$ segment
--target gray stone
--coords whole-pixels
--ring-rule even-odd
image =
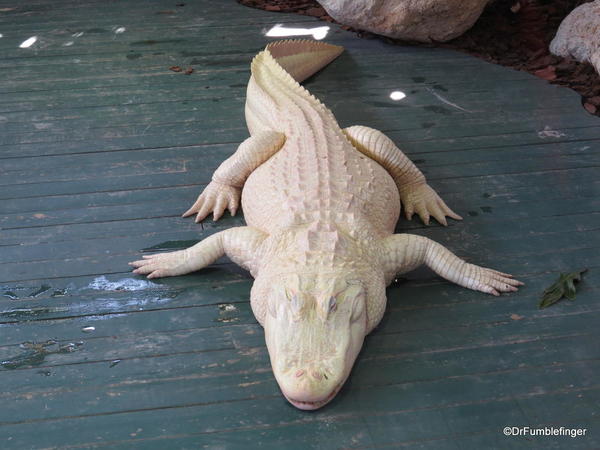
[[[340,23],[386,36],[406,40],[425,42],[437,41],[442,42],[452,39],[460,35],[470,28],[478,19],[489,0],[318,0],[332,18]]]
[[[576,8],[564,19],[559,28],[555,37],[550,45],[550,51],[557,56],[570,57],[582,62],[590,62],[595,68],[598,73],[600,73],[600,0],[584,4]]]

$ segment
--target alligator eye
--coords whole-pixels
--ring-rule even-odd
[[[336,298],[332,296],[331,298],[330,296],[328,310],[331,314],[331,312],[335,312],[337,309],[337,303]]]

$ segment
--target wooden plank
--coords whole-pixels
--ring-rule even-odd
[[[137,256],[137,250],[131,249],[116,252],[107,256],[100,255],[88,256],[84,254],[64,260],[44,260],[24,262],[7,263],[2,266],[6,282],[14,282],[22,280],[60,277],[122,272],[127,267],[126,263]],[[494,266],[504,265],[504,271],[516,273],[523,273],[511,259],[518,259],[520,263],[528,263],[528,272],[542,270],[543,264],[549,265],[549,261],[535,262],[528,262],[532,254],[543,254],[560,259],[560,255],[563,251],[565,259],[573,252],[572,257],[567,258],[578,266],[582,265],[590,265],[594,259],[594,249],[598,247],[595,241],[590,242],[583,236],[568,246],[530,253],[526,252],[516,255],[509,253],[500,253],[504,246],[503,239],[499,235],[495,242],[482,242],[482,245],[469,247],[462,241],[454,238],[453,250],[462,256],[474,258],[468,254],[471,249],[471,255],[477,255],[478,264]],[[538,242],[547,242],[551,243],[557,240],[557,236],[537,237]],[[447,244],[452,237],[447,235],[442,242]],[[516,245],[528,239],[523,238],[515,241]],[[577,264],[576,257],[584,258]],[[568,240],[569,233],[565,233],[564,239]]]
[[[178,101],[160,102],[149,104],[131,104],[94,108],[81,108],[62,110],[54,110],[55,115],[38,113],[29,111],[18,113],[2,113],[5,119],[2,127],[6,130],[7,136],[26,133],[30,141],[35,138],[43,138],[49,141],[53,135],[69,127],[81,127],[95,130],[101,128],[118,128],[124,118],[134,124],[161,124],[181,122],[184,118],[186,122],[198,117],[201,111],[210,108],[215,110],[215,121],[219,120],[219,112],[224,108],[229,110],[239,108],[240,114],[243,114],[242,107],[243,98],[208,97],[204,98]],[[367,114],[371,115],[376,114],[381,118],[392,113],[396,115],[400,112],[404,114],[408,113],[407,107],[415,114],[405,126],[429,119],[436,120],[436,115],[428,111],[432,108],[439,108],[429,100],[422,105],[405,105],[401,107],[394,105],[370,108],[368,104],[363,104]],[[522,118],[518,113],[523,110],[526,105],[522,107],[510,107],[504,108],[502,104],[495,105],[505,111],[506,115],[498,117],[498,122],[513,113]],[[377,102],[386,101],[387,93],[383,94]],[[468,123],[474,122],[467,114],[464,119]],[[56,120],[60,115],[69,118],[66,120]],[[9,146],[8,136],[4,142]],[[9,145],[19,145],[19,141]],[[481,119],[475,117],[475,123]],[[452,113],[448,110],[447,115]],[[368,120],[365,115],[364,121]],[[538,142],[543,143],[540,138]]]
[[[206,304],[207,298],[224,292],[214,292],[216,283],[221,285],[223,281],[216,282],[210,273],[199,273],[202,284],[194,285],[194,289],[200,289],[196,294],[184,289],[170,289],[166,286],[147,282],[126,276],[117,281],[109,282],[101,275],[90,281],[89,286],[130,285],[136,287],[134,294],[128,288],[121,294],[113,292],[90,295],[68,286],[55,283],[42,285],[38,288],[26,288],[18,284],[2,286],[4,298],[0,302],[0,323],[14,323],[24,320],[33,321],[127,312],[201,306]],[[404,309],[413,310],[447,301],[448,295],[470,302],[474,294],[457,294],[448,282],[440,287],[440,279],[427,272],[427,283],[420,282],[415,286],[392,286],[388,291],[389,299],[402,299],[402,303],[392,304],[390,311],[398,311]],[[462,304],[456,308],[448,308],[445,314],[456,324],[475,323],[480,315],[494,322],[510,316],[511,312],[516,306],[513,301],[504,300],[501,306],[489,300],[481,300],[474,305]],[[531,272],[526,275],[527,286],[518,301],[529,301],[529,305],[537,305],[536,300],[545,287],[557,276],[554,272],[559,269],[547,267],[548,271],[540,273]],[[235,279],[230,281],[233,287],[242,289],[236,301],[247,301],[250,289],[245,280],[241,283]],[[417,301],[416,305],[409,303],[415,294],[419,298],[419,292],[430,293],[435,300],[429,302]],[[392,330],[410,328],[410,317],[390,326]],[[498,311],[493,318],[481,314],[491,303]],[[580,311],[593,311],[594,306],[571,306],[569,310],[573,313]],[[583,287],[582,295],[593,295],[596,289]],[[439,311],[434,309],[423,314],[430,314],[432,323]],[[595,283],[596,277],[588,274],[585,279],[589,283]],[[537,312],[535,317],[546,316],[540,312]],[[252,321],[250,316],[244,321]],[[435,291],[440,291],[436,297]]]
[[[103,267],[116,259],[120,261],[139,258],[139,249],[151,247],[168,239],[183,242],[174,246],[180,248],[189,246],[193,243],[220,229],[210,229],[206,233],[192,228],[189,232],[152,234],[148,236],[141,236],[136,238],[118,237],[100,239],[95,238],[79,248],[73,248],[73,240],[45,243],[23,246],[4,246],[6,257],[3,267],[7,274],[29,269],[30,275],[43,274],[46,268],[53,267],[52,272],[57,271],[59,267],[67,267],[74,261],[81,261],[84,273],[91,267]],[[465,229],[452,231],[439,228],[437,230],[420,228],[410,230],[411,232],[425,236],[445,244],[458,254],[480,264],[488,263],[493,257],[502,262],[511,258],[527,259],[536,254],[543,254],[549,257],[566,250],[581,251],[597,248],[597,244],[590,241],[584,232],[578,234],[573,238],[573,218],[568,216],[560,221],[568,226],[567,230],[560,232],[543,233],[535,235],[526,232],[513,236],[514,249],[506,250],[503,235],[499,232],[486,239],[479,239],[473,242],[459,240]],[[576,230],[594,233],[600,228],[597,213],[588,226],[575,226]],[[489,228],[499,230],[506,227],[505,221]],[[127,271],[128,267],[121,264],[119,272]],[[521,274],[536,270],[533,265],[528,271],[520,270]],[[491,253],[492,257],[478,256],[483,253]],[[548,247],[547,251],[540,252],[540,246]],[[175,249],[172,245],[164,250]],[[481,228],[473,226],[472,229]]]
[[[506,221],[501,219],[497,226],[496,238],[479,240],[470,244],[468,240],[461,239],[464,228],[457,229],[454,233],[450,230],[439,228],[420,228],[426,235],[437,240],[450,243],[454,251],[464,254],[470,252],[478,255],[484,248],[495,253],[499,258],[503,258],[503,239],[500,230],[508,223],[520,220],[520,217],[532,213],[536,213],[536,203],[527,204],[514,204]],[[570,247],[579,248],[594,247],[595,240],[590,242],[586,235],[577,236],[579,240],[571,238],[571,232],[567,230],[563,235],[556,233],[543,233],[533,237],[530,232],[524,232],[519,236],[515,235],[515,244],[520,250],[519,254],[524,256],[540,252],[536,250],[536,244],[553,243],[560,243],[562,238],[565,243],[570,242]],[[102,244],[89,243],[99,249],[90,253],[98,255],[90,258],[86,252],[72,254],[73,258],[66,262],[53,267],[53,271],[62,266],[68,267],[71,261],[89,261],[95,264],[109,264],[113,258],[124,259],[134,257],[139,247],[131,247],[123,252],[122,248],[109,245],[105,247],[104,252],[110,252],[111,258],[102,257]],[[564,204],[557,204],[557,209],[555,213],[558,217],[566,217],[567,222],[569,214],[586,214],[597,202],[579,205],[566,199]],[[42,271],[49,266],[53,266],[52,258],[44,263],[45,258],[34,257],[33,262],[7,264],[3,266],[9,273],[14,270],[20,271],[19,267],[33,271],[35,267],[40,267]],[[481,222],[494,222],[499,219],[485,217],[493,211],[490,206],[483,206],[479,213],[482,218],[473,220],[473,215],[469,215],[470,219],[474,221],[471,228],[473,233],[481,227]],[[204,227],[210,232],[214,232],[232,225],[241,223],[239,218],[224,221],[219,226],[209,222]],[[187,220],[188,231],[183,236],[190,239],[203,237],[199,233],[198,225],[193,224],[192,220]],[[158,238],[151,233],[147,240],[137,241],[143,246],[149,246],[157,244]],[[136,219],[133,224],[127,224],[129,229],[141,230],[146,227]],[[592,215],[590,225],[586,227],[592,231],[598,228],[597,215]],[[35,248],[33,254],[45,255],[48,249],[52,249],[53,245],[42,247],[39,252]],[[14,234],[15,238],[19,235],[31,235],[31,228]],[[179,226],[187,221],[179,219],[174,222]],[[92,216],[86,225],[97,222]],[[101,231],[103,226],[99,224],[96,228]],[[123,244],[128,245],[127,240],[120,240]],[[75,226],[69,226],[67,230],[73,230]],[[585,225],[582,225],[582,230],[586,229]],[[510,256],[514,256],[514,252],[510,252]],[[72,233],[65,230],[67,235]],[[136,243],[132,240],[129,245]],[[53,237],[55,232],[50,231]],[[39,239],[44,239],[42,234]],[[413,232],[419,228],[413,228]],[[99,255],[101,261],[97,260]],[[15,249],[18,253],[20,249]],[[549,253],[554,253],[551,249]]]
[[[144,439],[168,439],[183,437],[192,430],[197,436],[196,444],[209,444],[213,433],[245,428],[254,431],[263,427],[265,422],[272,423],[272,415],[278,415],[278,425],[306,423],[305,429],[308,436],[317,422],[334,423],[346,417],[343,410],[341,414],[330,413],[322,415],[319,420],[291,408],[283,409],[282,399],[260,397],[234,403],[235,408],[211,408],[212,405],[191,405],[186,407],[149,411],[133,411],[129,413],[110,415],[96,415],[80,418],[70,418],[57,423],[53,421],[35,423],[36,429],[43,434],[47,445],[56,445],[66,440],[81,445],[123,442],[133,438]],[[400,437],[405,441],[448,436],[450,429],[443,425],[444,415],[460,417],[470,405],[451,406],[446,410],[413,409],[404,412],[398,407],[383,416],[381,408],[358,415],[366,423],[371,435],[384,442]],[[578,410],[581,403],[577,398],[581,391],[574,389],[570,392],[549,394],[549,399],[564,404],[564,413],[571,421],[585,419]],[[517,422],[526,418],[514,406],[514,398],[486,403],[486,407],[498,417],[507,417]],[[15,445],[23,447],[32,443],[31,433],[27,433],[28,425],[5,425],[6,435],[11,437]],[[598,390],[585,392],[593,399],[598,399]],[[379,400],[382,396],[376,395],[372,400]],[[527,399],[532,395],[524,395],[520,398]],[[481,405],[476,405],[473,409],[481,409]],[[475,418],[477,413],[470,413]],[[396,397],[388,399],[394,401]]]
[[[124,175],[133,175],[139,172],[139,167],[152,166],[162,169],[161,164],[183,164],[196,163],[204,159],[214,160],[218,164],[232,153],[240,143],[172,148],[152,148],[129,151],[119,151],[12,158],[3,161],[3,171],[0,181],[8,184],[29,182],[23,178],[23,171],[27,169],[32,171],[32,178],[37,182],[48,181],[39,175],[49,172],[56,177],[67,179],[75,179],[84,175],[72,172],[73,167],[82,166],[89,167],[95,174],[100,168],[113,171],[117,168],[122,168]],[[600,140],[594,139],[565,142],[545,142],[528,145],[525,152],[522,145],[507,146],[484,149],[465,149],[455,148],[450,155],[449,149],[443,147],[435,151],[422,151],[418,146],[410,153],[418,162],[421,167],[428,167],[464,164],[468,162],[500,161],[508,159],[534,160],[560,152],[561,158],[579,155],[583,158],[594,158],[600,151]],[[69,172],[73,178],[65,178]],[[100,176],[107,176],[102,172]],[[120,175],[116,172],[113,176]],[[427,166],[422,164],[428,162]]]
[[[32,117],[18,113],[36,112],[46,120],[55,111],[57,120],[65,120],[69,117],[62,111],[73,112],[77,110],[108,106],[183,102],[189,102],[205,98],[240,97],[245,95],[245,84],[236,82],[237,73],[223,73],[219,79],[209,72],[195,74],[182,80],[178,79],[181,75],[171,73],[169,77],[149,79],[146,87],[125,82],[119,86],[119,94],[112,88],[95,85],[88,88],[78,88],[73,85],[60,90],[61,96],[56,98],[58,88],[47,90],[0,94],[0,110],[8,120],[22,119],[26,121]],[[407,96],[400,102],[390,100],[390,87],[382,87],[382,82],[360,87],[369,97],[373,97],[371,101],[378,101],[391,107],[430,104],[436,94],[452,96],[454,92],[460,92],[460,101],[467,106],[484,107],[485,102],[512,108],[518,105],[522,107],[528,97],[523,95],[544,96],[544,102],[550,107],[565,107],[563,91],[557,88],[549,90],[547,86],[539,86],[534,79],[512,80],[498,79],[493,86],[472,84],[460,80],[449,86],[444,86],[431,82],[415,83],[400,76],[395,80]],[[346,78],[336,79],[339,73],[333,65],[327,73],[321,73],[306,85],[316,96],[334,100],[344,95],[351,86]],[[253,54],[249,54],[245,62],[246,72]],[[151,94],[147,88],[151,85],[153,89]],[[93,63],[102,65],[103,61],[97,61]],[[50,104],[54,109],[48,111]],[[505,95],[508,90],[509,96]]]
[[[534,111],[539,117],[530,117],[527,110],[500,112],[486,122],[478,115],[455,112],[445,107],[433,105],[416,108],[408,115],[400,130],[406,130],[408,140],[412,130],[418,130],[421,138],[431,133],[431,126],[424,128],[421,124],[433,120],[442,127],[454,119],[461,119],[454,136],[459,137],[469,128],[481,129],[481,134],[486,134],[485,130],[493,130],[491,122],[498,123],[494,132],[498,132],[498,126],[506,133],[529,131],[542,132],[547,129],[558,129],[560,133],[568,133],[569,125],[573,126],[597,125],[595,121],[579,121],[575,124],[561,125],[567,130],[562,130],[560,126],[550,126],[562,113]],[[201,112],[198,107],[190,111],[182,111],[170,121],[168,113],[166,122],[153,124],[151,116],[142,116],[128,125],[113,123],[106,126],[84,128],[68,138],[61,134],[65,127],[49,122],[39,123],[37,127],[31,126],[17,134],[8,132],[3,138],[3,146],[15,146],[26,144],[81,141],[96,132],[104,139],[112,139],[139,136],[149,136],[156,135],[170,126],[179,125],[187,133],[198,132],[193,122],[197,122]],[[215,116],[206,124],[217,129],[241,128],[243,121],[243,103],[241,98],[223,100],[224,106],[215,108]],[[348,102],[345,106],[355,108],[363,107],[365,110],[360,122],[369,126],[377,126],[383,129],[390,128],[385,119],[398,119],[398,111],[391,108],[382,108],[375,119],[372,109],[366,108],[361,104]],[[343,127],[357,122],[356,117],[348,119],[348,113],[340,112],[338,119]],[[233,102],[237,105],[235,109],[239,111],[238,116],[234,121],[224,115],[227,108],[231,109]],[[154,146],[175,146],[177,142],[165,142],[165,145]],[[212,102],[208,102],[203,108],[213,107]],[[433,108],[434,115],[428,108]],[[82,124],[89,125],[89,121]]]
[[[49,182],[38,182],[8,185],[3,186],[3,195],[4,199],[30,197],[35,193],[42,193],[46,195],[54,195],[77,194],[93,192],[111,192],[134,189],[145,189],[172,186],[187,186],[201,184],[208,181],[207,173],[210,169],[206,168],[204,173],[200,170],[190,172],[186,170],[179,173],[161,173],[156,170],[149,176],[144,174],[138,175],[131,169],[124,169],[128,176],[114,177],[102,177],[89,181],[93,174],[88,175],[88,179],[80,180],[69,180]],[[471,171],[469,165],[465,164],[460,172],[454,167],[446,171],[446,178],[436,170],[427,170],[427,166],[422,166],[426,173],[428,180],[444,194],[457,191],[448,187],[458,185],[468,176],[471,186],[476,183],[494,194],[499,189],[506,187],[510,190],[523,186],[532,185],[546,178],[553,179],[560,171],[561,179],[583,176],[586,181],[588,176],[593,178],[597,168],[589,167],[578,169],[563,167],[552,170],[537,170],[533,162],[533,170],[523,171],[520,166],[513,173],[503,174],[494,178],[502,182],[495,182],[490,175],[497,171],[494,164],[487,164],[488,175],[485,170]],[[224,159],[227,155],[234,151],[236,144],[227,144],[228,152],[224,152],[215,157],[209,164],[216,168]],[[561,164],[560,158],[554,158],[553,164]],[[193,164],[198,164],[198,159],[192,159]]]
[[[140,234],[139,230],[149,227],[152,228],[157,221],[147,220],[141,225],[138,220],[135,228],[130,225],[127,229],[133,228],[138,231],[134,237],[123,232],[116,233],[116,225],[112,223],[112,234],[106,237],[106,233],[88,238],[85,247],[79,249],[76,244],[81,238],[73,235],[73,231],[82,228],[74,225],[47,227],[36,229],[34,234],[29,228],[29,239],[25,244],[16,236],[25,235],[25,230],[14,230],[22,233],[3,239],[3,263],[37,261],[70,258],[85,256],[99,256],[120,253],[125,249],[134,252],[140,249],[152,247],[165,242],[174,242],[161,247],[166,251],[183,248],[193,244],[191,243],[204,238],[209,234],[202,231],[200,226],[190,223],[180,227],[180,221],[172,220],[174,231],[151,232]],[[600,213],[577,215],[564,215],[538,218],[535,222],[541,222],[548,231],[538,230],[534,234],[529,227],[514,227],[511,235],[523,245],[517,253],[528,254],[536,251],[535,246],[554,239],[567,241],[570,233],[587,231],[594,232],[600,228]],[[472,214],[488,214],[480,211],[470,211],[468,225],[461,228],[460,234],[456,229],[427,229],[415,222],[408,227],[406,222],[401,223],[399,231],[423,234],[434,240],[452,242],[455,251],[470,252],[476,254],[478,249],[486,248],[488,244],[497,246],[507,225],[507,220],[485,221],[485,227],[490,237],[480,238],[474,242],[460,240],[462,233],[476,233],[482,225],[482,219],[471,220]],[[226,224],[233,226],[242,224],[239,220],[224,219]],[[585,245],[588,241],[584,238],[573,242]],[[211,233],[219,230],[206,226]],[[60,229],[61,233],[57,235],[55,229]],[[51,241],[47,241],[50,235]]]
[[[25,170],[8,171],[0,177],[0,185],[28,184],[23,177],[29,172],[36,183],[51,183],[63,181],[82,180],[92,184],[95,178],[117,178],[123,176],[148,176],[160,173],[176,174],[186,172],[194,173],[198,182],[208,183],[212,173],[220,163],[236,150],[236,143],[223,146],[188,149],[179,149],[176,156],[153,159],[147,158],[133,160],[131,155],[117,155],[113,158],[108,155],[96,162],[84,157],[76,157],[72,163],[47,167],[41,162],[39,167],[36,160],[29,171]],[[572,153],[563,151],[560,158],[540,157],[532,147],[525,155],[518,147],[512,151],[507,150],[500,155],[497,151],[479,152],[475,155],[471,152],[463,152],[427,154],[428,166],[422,166],[427,176],[432,172],[436,178],[487,176],[497,174],[509,174],[573,169],[578,168],[594,168],[600,166],[600,148],[596,153],[577,145]],[[74,172],[73,168],[77,166],[80,159],[95,176]],[[546,156],[547,152],[544,148],[541,156]]]

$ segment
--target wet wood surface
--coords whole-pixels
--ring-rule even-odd
[[[242,111],[250,60],[271,38],[264,35],[274,26],[309,29],[329,25],[307,17],[252,10],[231,1],[37,1],[0,4],[0,216],[0,448],[358,448],[389,447],[431,449],[510,448],[599,448],[599,335],[600,121],[582,110],[578,94],[523,73],[488,64],[467,55],[439,49],[390,45],[378,40],[365,40],[332,25],[325,40],[347,48],[341,57],[305,85],[334,111],[342,126],[365,124],[385,131],[422,168],[434,188],[465,220],[445,227],[400,219],[397,230],[430,236],[471,262],[510,272],[528,284],[517,293],[496,298],[451,285],[422,268],[388,288],[388,310],[381,324],[367,339],[349,380],[332,404],[312,414],[296,410],[282,398],[272,374],[261,328],[255,321],[248,302],[251,276],[225,260],[189,276],[149,281],[131,274],[126,263],[146,251],[183,248],[217,231],[243,223],[242,216],[199,225],[180,217],[208,182],[213,171],[247,135]],[[574,302],[563,301],[542,311],[536,308],[541,292],[563,272],[589,267]],[[588,428],[586,437],[504,437],[504,426]],[[190,76],[168,70],[173,66],[195,69]],[[397,102],[389,98],[394,90],[407,95]],[[35,35],[35,43],[22,49],[22,43]]]

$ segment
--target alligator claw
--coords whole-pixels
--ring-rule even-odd
[[[442,225],[447,226],[446,216],[450,217],[456,220],[462,220],[462,217],[452,211],[432,188],[427,184],[416,185],[410,185],[400,191],[401,200],[405,211],[406,218],[410,221],[415,211],[425,224],[429,226],[430,218],[433,217]]]
[[[181,217],[187,217],[196,214],[195,223],[202,222],[212,211],[213,215],[213,220],[218,220],[227,208],[234,216],[239,205],[241,194],[241,189],[237,187],[213,181],[204,189],[204,190],[190,209],[188,209]]]

